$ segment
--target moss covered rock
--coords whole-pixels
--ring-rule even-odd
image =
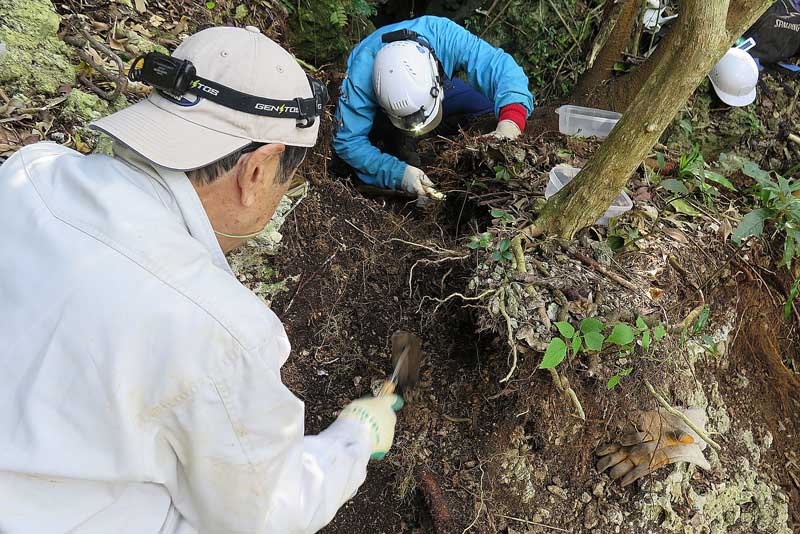
[[[129,104],[123,96],[118,97],[116,101],[110,103],[91,93],[88,93],[79,89],[73,89],[69,94],[61,113],[61,119],[67,122],[78,123],[83,123],[98,119],[125,107]]]
[[[69,59],[71,52],[68,46],[57,37],[60,19],[54,10],[52,3],[47,0],[0,0],[0,40],[5,44],[7,52],[0,57],[0,86],[9,95],[19,93],[29,97],[38,94],[52,95],[64,84],[73,85],[75,81],[75,71]]]

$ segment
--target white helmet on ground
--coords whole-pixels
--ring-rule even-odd
[[[390,43],[383,47],[376,55],[373,68],[373,86],[379,104],[394,125],[399,128],[417,135],[422,135],[429,132],[438,126],[441,121],[443,92],[437,61],[430,50],[417,42],[404,40]]]
[[[756,99],[756,88],[759,75],[758,66],[750,54],[738,48],[731,48],[725,55],[714,67],[708,75],[715,92],[723,102],[729,105],[738,107],[750,105]]]

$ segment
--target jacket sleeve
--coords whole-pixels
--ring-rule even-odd
[[[395,157],[382,152],[370,142],[369,137],[378,107],[371,96],[372,77],[371,66],[362,63],[352,65],[347,77],[343,82],[336,113],[337,130],[332,143],[339,157],[354,169],[361,180],[366,183],[387,189],[399,189],[407,164]],[[367,76],[363,71],[369,71]]]
[[[460,71],[466,72],[469,83],[494,102],[495,115],[499,115],[499,110],[509,104],[521,104],[527,111],[529,117],[534,106],[533,97],[528,88],[529,81],[524,71],[516,62],[511,55],[491,45],[457,24],[445,18],[431,17],[437,26],[435,49],[446,71],[450,74]]]
[[[268,363],[274,356],[269,349],[260,357],[230,357],[213,377],[187,388],[188,399],[169,410],[164,429],[166,440],[177,457],[177,476],[170,490],[175,506],[197,531],[210,534],[313,533],[327,524],[364,481],[370,453],[370,436],[362,424],[340,420],[318,435],[304,436],[304,406],[282,383],[276,367]]]

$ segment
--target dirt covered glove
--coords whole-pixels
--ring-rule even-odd
[[[343,409],[338,418],[344,420],[354,420],[366,426],[369,430],[372,442],[372,450],[371,459],[382,459],[390,449],[393,442],[396,422],[396,416],[395,412],[403,407],[403,399],[396,394],[377,397],[366,397],[352,402]]]
[[[637,429],[625,434],[619,441],[600,448],[597,453],[600,458],[597,465],[598,471],[602,472],[610,468],[610,477],[615,480],[622,478],[621,483],[624,487],[663,466],[682,461],[688,462],[707,470],[712,468],[703,455],[706,444],[682,419],[663,410],[642,412]],[[703,409],[680,409],[701,430],[705,431],[706,415]]]
[[[498,123],[496,130],[490,134],[490,135],[499,139],[505,139],[514,140],[521,135],[521,131],[518,125],[513,120],[503,120]]]
[[[402,189],[409,193],[417,196],[417,205],[422,207],[430,203],[430,199],[431,191],[435,191],[433,183],[422,170],[414,166],[408,165],[404,173],[401,184]]]

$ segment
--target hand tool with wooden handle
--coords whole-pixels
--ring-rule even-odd
[[[384,396],[394,393],[396,389],[413,386],[418,380],[422,357],[421,340],[418,336],[406,331],[396,331],[392,336],[392,361],[394,365],[394,370],[389,380],[384,382],[377,396]]]

